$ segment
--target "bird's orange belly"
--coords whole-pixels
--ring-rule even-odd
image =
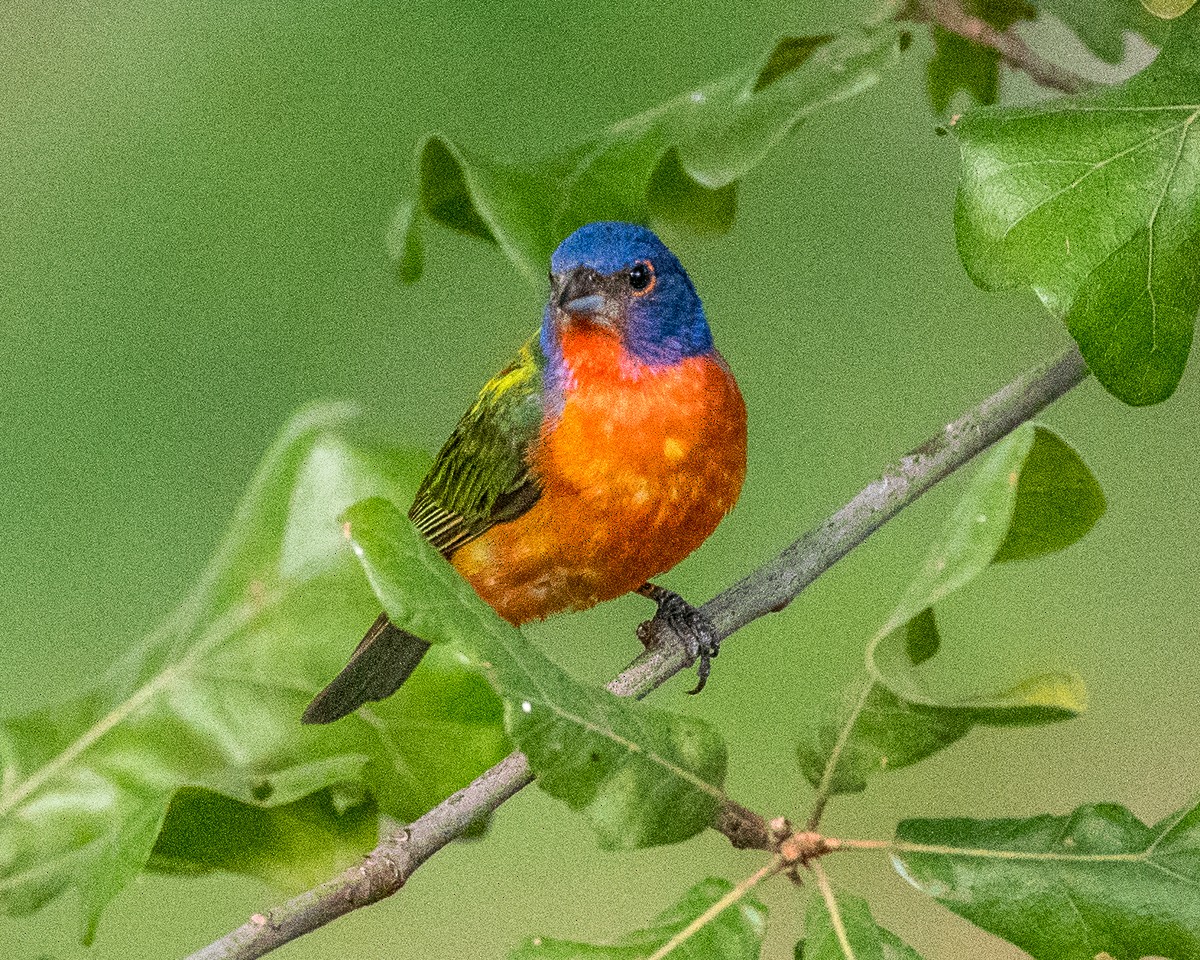
[[[572,397],[542,439],[537,462],[544,493],[525,515],[496,527],[454,553],[451,562],[485,600],[510,622],[520,623],[569,609],[581,609],[628,592],[679,563],[711,534],[739,495],[746,467],[746,424],[743,400],[725,366],[710,359],[677,368],[652,385],[642,380],[624,398],[609,386],[602,395]]]

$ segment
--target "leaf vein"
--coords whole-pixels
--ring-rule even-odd
[[[1009,225],[1000,238],[1001,242],[1005,241],[1015,228],[1043,208],[1065,194],[1075,189],[1091,176],[1113,163],[1148,146],[1152,143],[1189,124],[1195,115],[1191,119],[1168,127],[1151,135],[1119,152],[1092,165],[1088,171],[1070,183],[1056,190],[1038,202]]]
[[[646,757],[680,780],[688,783],[718,800],[724,800],[724,794],[710,784],[686,770],[673,763],[653,749],[647,749],[611,730],[561,707],[551,701],[546,701],[545,705],[564,720],[573,723],[622,747],[630,754],[639,754]]]
[[[1154,352],[1158,345],[1157,333],[1158,321],[1158,313],[1157,302],[1153,286],[1154,254],[1154,235],[1156,220],[1170,190],[1170,186],[1178,170],[1188,137],[1190,126],[1200,114],[1200,108],[1188,118],[1184,125],[1177,150],[1166,176],[1162,192],[1152,211],[1148,226],[1147,237],[1148,241],[1146,287],[1150,300],[1151,326],[1151,341],[1150,352]]]

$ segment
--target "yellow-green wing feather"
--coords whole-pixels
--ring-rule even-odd
[[[536,334],[520,351],[513,362],[484,386],[477,399],[446,441],[419,490],[409,515],[418,530],[447,557],[497,524],[514,519],[532,507],[540,495],[540,487],[530,468],[530,451],[538,439],[544,417],[543,376],[545,361]]]
[[[544,415],[542,386],[545,360],[535,337],[521,349],[514,362],[489,382],[448,439],[419,490],[409,516],[417,527],[446,557],[496,524],[519,517],[537,501],[541,489],[529,466],[529,455],[539,436]],[[352,712],[368,700],[381,700],[399,688],[417,667],[429,646],[424,640],[392,625],[385,614],[381,614],[366,634],[346,666],[310,704],[303,717],[305,723],[329,723]]]

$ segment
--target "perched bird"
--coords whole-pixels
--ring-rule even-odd
[[[516,625],[564,610],[579,609],[634,591],[654,600],[662,617],[683,636],[693,659],[700,658],[698,693],[718,648],[710,623],[677,595],[648,582],[678,564],[708,537],[738,498],[746,471],[746,409],[736,381],[714,344],[701,302],[684,267],[654,233],[642,226],[600,221],[580,228],[557,247],[550,264],[550,296],[540,330],[484,389],[449,437],[420,488],[408,516],[417,528],[502,617]],[[397,690],[429,647],[421,640],[395,627],[381,614],[341,673],[306,709],[305,723],[329,722]]]

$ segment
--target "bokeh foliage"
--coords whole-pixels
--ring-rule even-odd
[[[197,857],[197,861],[199,864],[200,860],[204,860],[204,862],[212,863],[219,859],[221,859],[216,856],[216,854],[211,852],[206,853],[205,856],[209,858],[205,860],[201,857]],[[455,264],[456,268],[460,268],[461,264]],[[216,449],[220,450],[220,444],[218,444]],[[466,246],[466,250],[470,250],[470,248]],[[166,862],[166,858],[164,858],[164,862]],[[504,353],[504,349],[503,351],[499,353]],[[737,554],[733,554],[734,557]],[[331,797],[331,801],[332,803],[332,799]]]
[[[352,413],[342,408],[314,408],[297,416],[267,454],[220,548],[194,591],[143,646],[130,652],[83,697],[11,719],[0,726],[5,788],[0,798],[1,897],[8,912],[28,914],[72,886],[83,904],[83,939],[90,942],[107,903],[153,858],[155,865],[180,872],[220,868],[244,871],[297,890],[313,882],[314,872],[353,862],[376,830],[363,824],[361,805],[400,821],[416,817],[507,753],[499,704],[480,679],[447,653],[432,655],[401,694],[328,731],[300,728],[296,718],[347,653],[347,626],[371,623],[377,603],[338,531],[339,511],[368,495],[410,499],[429,462],[428,455],[355,436]]]
[[[888,22],[875,28],[780,39],[759,63],[661,103],[641,114],[622,120],[579,144],[563,145],[556,153],[535,160],[505,161],[482,156],[443,137],[432,137],[419,146],[409,196],[398,209],[388,240],[401,280],[412,283],[422,275],[425,221],[497,244],[530,283],[541,287],[552,250],[573,230],[596,219],[646,222],[678,232],[720,233],[731,229],[735,215],[737,183],[764,160],[771,149],[814,113],[831,108],[879,83],[884,70],[896,62],[903,35],[898,26]]]

